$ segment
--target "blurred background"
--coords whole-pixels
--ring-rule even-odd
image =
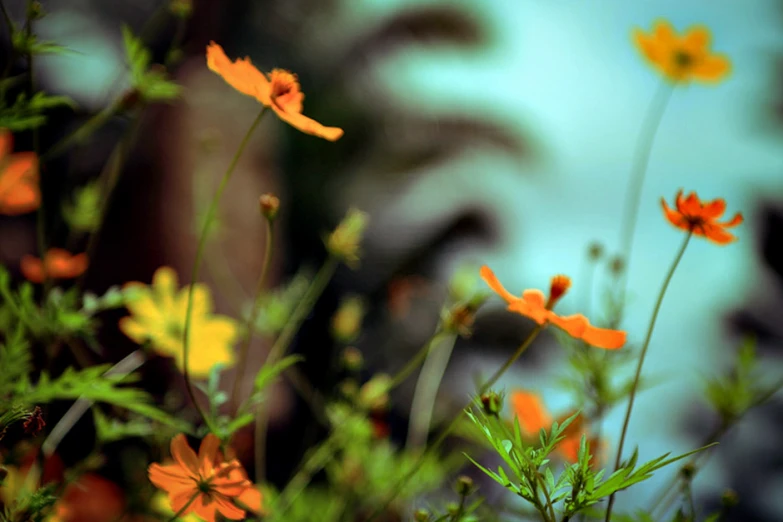
[[[649,29],[657,18],[666,18],[679,30],[701,23],[712,29],[714,51],[730,56],[733,76],[716,86],[693,85],[676,89],[662,121],[647,173],[629,274],[629,306],[623,323],[634,346],[640,343],[662,280],[682,236],[661,217],[659,198],[671,200],[678,189],[697,190],[702,198],[725,197],[729,215],[741,210],[747,222],[736,231],[741,241],[726,247],[693,240],[667,294],[645,367],[658,384],[639,396],[627,439],[643,459],[691,450],[716,425],[702,398],[704,379],[729,365],[744,334],[755,334],[769,370],[780,374],[783,314],[783,3],[779,0],[600,1],[454,0],[194,0],[193,17],[181,26],[165,15],[166,1],[61,0],[43,3],[49,14],[35,26],[40,38],[62,43],[75,53],[41,58],[35,64],[37,80],[46,92],[72,96],[79,108],[57,111],[42,133],[43,144],[53,143],[126,92],[130,84],[119,27],[125,23],[148,39],[161,63],[174,34],[182,35],[182,55],[170,72],[185,88],[182,100],[147,110],[114,199],[87,285],[98,292],[129,280],[149,281],[156,267],[170,265],[186,280],[194,252],[199,215],[258,110],[255,100],[239,95],[205,67],[204,48],[213,39],[232,57],[249,56],[262,71],[278,66],[298,73],[305,96],[305,113],[326,124],[343,127],[346,135],[335,144],[300,134],[270,116],[256,132],[222,201],[219,231],[204,271],[223,313],[238,314],[262,266],[264,224],[257,214],[257,196],[270,191],[281,197],[282,215],[270,287],[282,283],[303,267],[317,268],[324,256],[321,238],[353,205],[371,214],[359,270],[341,269],[295,343],[307,356],[307,374],[318,388],[334,385],[334,376],[323,370],[335,356],[328,333],[329,319],[343,295],[366,295],[370,307],[358,345],[372,369],[394,373],[432,333],[449,280],[458,267],[490,265],[509,289],[545,288],[554,273],[570,274],[575,286],[558,308],[567,313],[589,310],[600,319],[601,292],[611,275],[603,268],[584,278],[587,245],[599,241],[609,257],[617,251],[620,219],[632,154],[642,119],[661,80],[635,50],[630,37],[633,27]],[[725,487],[735,488],[741,498],[735,520],[783,520],[783,451],[780,446],[783,403],[777,398],[732,429],[694,486],[701,504],[714,507]],[[500,300],[492,300],[471,341],[458,342],[439,396],[435,420],[453,415],[473,389],[475,377],[489,375],[512,351],[530,325],[503,314]],[[97,176],[130,121],[116,117],[85,145],[52,163],[42,182],[46,204],[58,205],[70,192]],[[292,390],[279,386],[270,446],[290,449],[270,452],[270,479],[282,482],[317,432]],[[573,399],[555,384],[563,370],[564,354],[549,335],[538,341],[500,384],[540,391],[553,412],[573,407]],[[35,251],[34,216],[0,219],[3,263],[14,268],[23,254]],[[647,485],[617,497],[621,511],[644,505],[668,474],[663,472]],[[395,394],[392,435],[403,439],[413,384]],[[106,331],[107,359],[117,360],[134,348],[120,333]],[[625,406],[609,412],[603,428],[609,444],[616,444]],[[5,1],[12,18],[23,19],[22,1]],[[166,369],[144,369],[154,389]],[[47,225],[54,243],[63,231],[54,220]],[[265,346],[253,349],[253,365],[259,366]],[[22,138],[15,150],[30,150]]]

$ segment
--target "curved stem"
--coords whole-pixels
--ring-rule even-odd
[[[83,124],[48,149],[39,159],[42,164],[60,155],[73,146],[81,143],[102,127],[114,116],[118,113],[122,106],[122,101],[118,100],[92,116]]]
[[[544,325],[537,325],[530,333],[527,338],[510,357],[495,373],[486,383],[482,385],[477,394],[481,395],[488,391],[513,364],[527,349],[544,328]],[[419,470],[423,464],[426,457],[426,452],[423,452],[409,473],[408,472],[392,491],[392,493],[374,513],[370,517],[367,522],[374,520],[391,504],[407,483]],[[454,418],[450,424],[442,431],[438,437],[428,449],[428,451],[436,451],[460,421],[463,411],[470,407],[473,402],[472,399]]]
[[[212,432],[212,427],[209,419],[197,401],[189,370],[189,346],[190,330],[193,307],[195,284],[198,280],[198,275],[210,226],[215,216],[220,199],[237,164],[254,131],[262,119],[266,108],[263,107],[253,122],[245,135],[221,180],[217,190],[211,202],[207,212],[199,239],[191,276],[191,283],[189,287],[183,337],[183,371],[187,392],[192,403]]]
[[[675,271],[687,247],[692,236],[692,232],[688,232],[666,276],[658,296],[648,328],[636,369],[623,424],[614,465],[615,471],[619,469],[622,457],[623,448],[639,382],[643,365],[661,305],[667,289]],[[615,498],[615,492],[609,498],[606,514],[605,522],[609,522]]]
[[[244,379],[245,372],[250,345],[251,345],[256,322],[261,308],[259,303],[261,295],[264,290],[264,285],[270,264],[273,242],[273,221],[266,217],[266,236],[264,257],[260,275],[257,283],[255,292],[252,303],[251,311],[245,323],[246,336],[240,351],[230,404],[236,405],[239,394],[241,383]]]
[[[339,263],[339,259],[333,256],[329,256],[316,275],[299,303],[292,313],[289,319],[267,355],[264,365],[273,365],[282,358],[302,323],[312,309],[315,303],[327,286]],[[266,404],[262,402],[256,415],[254,447],[256,484],[262,482],[264,477],[266,434],[268,428],[269,414]]]
[[[175,513],[173,517],[168,522],[174,522],[180,518],[184,513],[191,505],[202,493],[197,491],[187,503]]]
[[[673,92],[673,88],[668,82],[662,82],[648,108],[636,143],[629,182],[624,201],[624,209],[621,222],[620,243],[620,254],[626,263],[626,274],[632,247],[632,243],[636,225],[641,194],[653,144],[663,115]]]
[[[410,374],[424,362],[433,347],[438,345],[437,344],[446,333],[440,330],[438,330],[413,358],[412,357],[399,372],[393,376],[389,385],[389,389],[393,389],[404,382]]]
[[[430,344],[434,348],[427,351],[425,360],[415,386],[411,409],[406,448],[422,447],[426,441],[438,392],[456,341],[456,335],[452,334],[449,340],[443,342],[445,348],[441,350],[434,350],[437,345]]]

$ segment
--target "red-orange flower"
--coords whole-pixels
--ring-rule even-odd
[[[40,204],[40,198],[38,160],[34,152],[11,153],[13,141],[11,133],[5,129],[0,129],[0,214],[11,215],[17,215],[27,213],[37,209]]]
[[[707,202],[702,202],[694,192],[690,193],[687,198],[683,198],[683,190],[677,192],[675,203],[676,210],[670,208],[663,197],[661,201],[665,216],[670,223],[676,227],[706,238],[722,246],[738,239],[724,229],[740,225],[743,221],[742,213],[736,213],[732,219],[727,222],[718,222],[725,212],[726,208],[725,200],[720,198]]]
[[[536,439],[541,429],[549,430],[553,424],[553,418],[542,403],[541,399],[537,394],[521,390],[516,390],[510,394],[511,407],[519,422],[521,431],[528,439]],[[566,428],[563,434],[564,438],[556,447],[556,451],[567,461],[572,463],[578,461],[578,453],[581,443],[582,436],[586,434],[583,417],[580,413]],[[587,442],[589,450],[595,459],[590,463],[595,465],[599,459],[595,452],[600,446],[595,438],[588,437]],[[560,424],[574,413],[570,413],[556,420]]]
[[[265,106],[271,108],[279,118],[302,132],[320,137],[334,142],[343,135],[343,130],[336,127],[326,127],[314,120],[302,115],[304,95],[301,91],[296,75],[281,69],[274,69],[267,76],[254,66],[248,57],[231,62],[220,45],[212,41],[207,47],[206,57],[209,69],[221,76],[227,83],[241,93],[253,97]]]
[[[47,279],[72,279],[80,276],[86,271],[88,264],[88,259],[86,253],[72,255],[65,250],[57,248],[53,248],[48,251],[43,260],[33,256],[27,255],[22,258],[20,265],[23,275],[30,281],[36,283],[40,283]]]
[[[517,297],[504,288],[491,270],[486,266],[481,266],[480,273],[482,279],[499,295],[508,303],[508,310],[530,318],[540,325],[552,324],[560,328],[573,337],[581,340],[590,345],[606,349],[619,349],[626,343],[626,335],[624,331],[600,328],[593,326],[583,314],[577,314],[566,316],[559,316],[551,310],[554,305],[566,292],[570,286],[570,278],[560,275],[553,277],[548,300],[540,290],[530,289],[524,291],[521,297]]]
[[[55,516],[50,518],[50,522],[112,522],[118,520],[123,515],[125,508],[125,501],[122,489],[114,483],[107,480],[96,474],[88,473],[66,487],[60,499],[55,506]]]
[[[255,512],[261,512],[261,493],[248,479],[246,474],[240,463],[236,459],[225,462],[219,449],[220,441],[215,435],[209,434],[202,440],[198,455],[188,445],[185,435],[179,434],[171,440],[171,454],[176,462],[165,465],[154,463],[148,467],[149,478],[154,485],[168,493],[172,510],[182,516],[192,512],[209,522],[215,522],[217,512],[230,520],[239,520],[245,518],[245,508]]]

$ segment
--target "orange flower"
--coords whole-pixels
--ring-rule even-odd
[[[5,129],[0,129],[0,214],[11,215],[17,215],[27,213],[37,209],[40,204],[39,174],[37,156],[32,152],[27,152],[11,154],[13,139],[11,133]]]
[[[151,464],[148,469],[150,481],[157,487],[167,492],[169,496],[172,510],[180,515],[185,515],[192,512],[209,522],[215,522],[217,511],[227,519],[238,520],[245,518],[245,508],[257,513],[261,511],[261,494],[249,480],[240,463],[235,459],[225,462],[219,450],[220,442],[215,435],[209,434],[202,440],[198,455],[188,445],[185,435],[179,434],[171,440],[171,452],[175,462],[167,465]]]
[[[661,20],[656,22],[653,32],[649,34],[639,29],[635,29],[633,36],[635,44],[647,60],[667,78],[676,83],[685,83],[692,79],[706,82],[717,83],[730,73],[731,65],[729,59],[722,55],[711,54],[709,49],[710,39],[710,31],[704,26],[694,26],[690,28],[681,36],[677,35],[668,22]]]
[[[76,482],[67,485],[60,499],[55,505],[55,515],[48,522],[112,522],[117,520],[123,515],[125,508],[125,501],[123,492],[120,487],[96,474],[88,473],[79,478]]]
[[[546,409],[538,395],[527,391],[517,390],[510,394],[510,400],[514,415],[518,420],[522,432],[528,439],[536,439],[541,429],[549,430],[553,424],[553,420],[550,414]],[[572,463],[578,461],[578,454],[582,436],[586,434],[583,417],[580,413],[566,428],[563,434],[565,438],[556,446],[556,450],[564,460]],[[595,438],[587,438],[588,448],[595,459],[590,464],[597,464],[598,460],[597,456],[594,452],[600,446]],[[557,419],[559,424],[574,414],[572,413]]]
[[[623,331],[599,328],[591,325],[588,319],[582,314],[576,314],[568,316],[559,316],[551,310],[554,305],[566,292],[570,286],[570,279],[562,274],[552,278],[549,298],[545,299],[543,292],[533,289],[525,290],[520,297],[516,297],[504,288],[491,270],[486,266],[481,266],[480,273],[482,279],[499,295],[508,303],[508,310],[530,318],[540,325],[552,324],[560,328],[573,337],[581,340],[590,345],[606,349],[619,349],[626,343],[626,333]]]
[[[46,278],[57,279],[72,279],[80,276],[86,271],[88,264],[88,259],[86,254],[82,254],[72,255],[65,250],[57,248],[51,248],[46,254],[43,261],[33,256],[27,255],[23,257],[20,264],[23,275],[30,281],[36,283],[42,283]]]
[[[670,208],[662,197],[661,201],[664,213],[668,221],[676,227],[690,232],[695,235],[702,236],[720,245],[724,245],[737,240],[735,236],[725,231],[726,228],[737,226],[743,222],[743,216],[737,212],[730,221],[722,223],[716,221],[725,214],[726,206],[725,200],[719,198],[708,202],[702,202],[698,197],[695,192],[691,192],[687,198],[683,198],[683,191],[679,190],[676,196],[676,210]]]
[[[343,130],[336,127],[326,127],[302,114],[304,95],[301,91],[296,75],[281,69],[274,69],[267,76],[254,66],[248,57],[231,62],[220,45],[212,41],[207,47],[207,64],[209,69],[221,76],[227,83],[241,93],[253,97],[265,106],[271,108],[278,117],[300,131],[332,141],[339,139],[343,134]]]

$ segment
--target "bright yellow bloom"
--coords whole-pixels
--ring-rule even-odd
[[[176,273],[170,267],[161,267],[155,272],[151,286],[136,281],[127,283],[124,288],[128,296],[127,307],[132,315],[119,320],[119,328],[129,337],[139,344],[147,342],[161,355],[174,357],[179,368],[183,370],[183,337],[188,298],[188,287],[179,290]],[[230,365],[234,360],[233,345],[237,338],[237,325],[231,318],[212,314],[212,301],[209,290],[205,285],[196,283],[194,291],[189,343],[189,370],[194,377],[205,377],[215,364]]]
[[[731,66],[729,59],[725,55],[711,54],[710,49],[710,30],[703,26],[693,26],[682,35],[677,35],[668,21],[658,20],[655,25],[653,32],[649,34],[640,29],[635,29],[633,35],[634,42],[649,63],[668,79],[676,83],[686,83],[691,80],[716,84],[730,74]]]

